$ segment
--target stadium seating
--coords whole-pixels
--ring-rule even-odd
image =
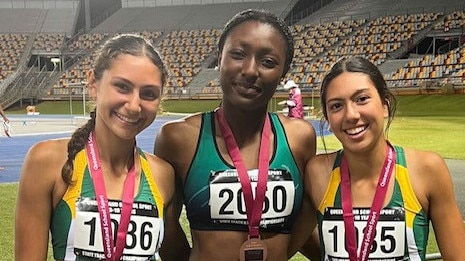
[[[0,34],[0,80],[5,78],[14,71],[15,71],[17,67],[25,46],[28,38],[28,34],[12,33],[6,34]]]
[[[236,12],[246,7],[256,7],[251,4],[230,4],[231,10],[225,10],[214,15],[218,20],[208,19],[202,23],[201,16],[194,15],[193,10],[216,10],[220,5],[207,5],[202,8],[191,6],[179,7],[177,14],[168,7],[154,9],[141,7],[123,8],[112,17],[107,18],[96,30],[71,37],[68,29],[57,32],[12,32],[0,34],[0,85],[18,69],[23,54],[46,53],[65,53],[68,58],[55,82],[52,81],[48,96],[67,96],[71,94],[82,94],[82,89],[68,86],[76,86],[85,81],[86,71],[91,67],[97,51],[103,42],[114,34],[126,32],[140,34],[150,39],[159,50],[168,65],[169,77],[164,89],[167,94],[190,94],[195,90],[202,94],[219,94],[221,90],[218,79],[208,78],[199,86],[192,86],[203,70],[214,70],[217,54],[216,46],[224,20],[218,21],[226,12]],[[387,14],[366,17],[358,15],[356,10],[367,9],[380,4],[388,6],[391,1],[383,0],[359,0],[358,9],[354,10],[347,0],[341,0],[339,8],[332,5],[332,12],[322,8],[322,13],[312,16],[319,21],[305,19],[291,27],[295,40],[295,50],[293,63],[286,78],[297,79],[304,90],[318,88],[325,73],[335,61],[347,55],[359,55],[367,58],[381,67],[389,61],[396,59],[416,44],[430,32],[441,31],[446,27],[451,30],[465,30],[465,10],[449,10],[434,8],[439,11],[424,11]],[[464,84],[465,64],[465,48],[463,44],[441,53],[426,54],[410,59],[405,59],[405,64],[384,73],[390,87],[403,87],[420,86],[426,81],[434,81],[440,83]],[[191,26],[196,28],[186,29],[176,28],[180,23],[169,22],[162,28],[149,23],[154,14],[160,16],[156,20],[170,14],[187,23],[190,17]],[[324,19],[322,14],[332,17],[340,15],[341,19]],[[276,12],[282,10],[278,3],[271,5]],[[74,7],[65,9],[68,14],[76,11]],[[404,8],[414,8],[413,1]],[[50,19],[44,18],[44,24],[50,24]],[[40,19],[41,14],[34,13],[36,19]],[[22,14],[33,14],[23,9]],[[55,11],[53,17],[59,17]],[[378,5],[374,10],[381,9]],[[5,11],[0,8],[0,14]]]

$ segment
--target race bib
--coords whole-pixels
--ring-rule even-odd
[[[144,202],[134,202],[132,210],[131,219],[128,228],[125,247],[123,253],[122,260],[150,260],[158,251],[161,244],[163,225],[163,221],[158,216],[158,211],[154,205]],[[93,198],[79,198],[76,203],[75,235],[74,238],[74,253],[78,256],[93,258],[100,258],[104,259],[103,243],[101,229],[100,218],[98,210],[97,201]],[[110,215],[113,240],[116,240],[122,205],[122,201],[108,200]]]
[[[369,260],[381,260],[388,261],[403,260],[405,249],[405,212],[404,208],[383,208],[376,227],[374,239],[369,256]],[[342,209],[338,208],[327,208],[324,213],[324,219],[321,226],[323,240],[325,245],[325,249],[328,260],[349,260],[345,237],[345,232]],[[354,208],[353,210],[357,249],[357,253],[359,253],[365,227],[366,227],[370,211],[368,208]]]
[[[246,207],[242,189],[236,169],[222,171],[212,172],[210,176],[210,214],[214,222],[247,225]],[[295,190],[293,181],[290,173],[285,170],[269,170],[268,175],[267,188],[263,205],[261,225],[284,223],[292,213],[295,196]],[[254,198],[258,179],[258,169],[248,171],[251,182],[252,191]]]

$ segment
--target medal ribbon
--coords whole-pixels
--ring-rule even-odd
[[[258,179],[254,201],[250,178],[231,129],[225,119],[222,106],[217,112],[217,118],[221,132],[224,138],[227,148],[229,154],[238,173],[244,197],[249,230],[249,238],[259,238],[259,226],[262,213],[263,203],[265,199],[266,187],[268,177],[270,142],[271,125],[268,115],[266,115],[261,137],[259,153],[258,175]]]
[[[126,240],[127,230],[129,223],[134,199],[135,169],[135,163],[130,169],[125,180],[123,191],[122,206],[121,214],[117,234],[116,246],[114,249],[114,243],[113,239],[110,215],[107,196],[103,178],[102,168],[101,168],[97,145],[95,141],[95,133],[92,132],[86,144],[86,151],[90,166],[89,167],[93,180],[98,208],[100,219],[101,229],[103,244],[104,254],[107,261],[120,260],[125,246]]]
[[[347,160],[344,155],[341,160],[341,185],[343,216],[346,235],[347,248],[349,255],[350,261],[364,261],[368,260],[372,244],[374,239],[376,227],[387,191],[390,178],[392,174],[395,161],[395,152],[392,146],[388,142],[387,151],[387,155],[385,159],[375,194],[366,226],[363,232],[363,239],[361,243],[360,253],[357,255],[356,237],[353,212],[350,184],[350,175]]]

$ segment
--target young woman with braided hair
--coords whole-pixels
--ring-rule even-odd
[[[42,141],[34,145],[28,152],[22,169],[16,210],[15,239],[15,260],[46,260],[50,231],[54,260],[157,260],[164,235],[164,222],[171,215],[174,190],[174,172],[169,164],[157,157],[138,148],[136,144],[136,136],[153,122],[156,116],[166,75],[166,69],[158,53],[149,42],[140,36],[124,34],[108,40],[101,49],[93,68],[87,74],[88,89],[96,104],[96,108],[91,114],[91,119],[74,133],[71,138]]]

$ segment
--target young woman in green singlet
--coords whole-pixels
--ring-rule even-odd
[[[172,167],[165,161],[137,147],[136,136],[153,122],[157,113],[166,76],[165,66],[158,53],[146,39],[136,35],[124,34],[110,39],[102,47],[93,67],[87,74],[87,88],[96,105],[89,121],[73,133],[71,138],[42,141],[34,145],[28,152],[22,169],[16,209],[15,240],[15,261],[46,260],[50,233],[54,259],[59,260],[148,260],[158,260],[165,231],[164,224],[173,215],[174,175]]]
[[[330,129],[341,143],[343,148],[339,151],[318,155],[308,163],[306,171],[306,191],[317,211],[321,250],[321,260],[425,260],[429,229],[431,222],[443,260],[465,260],[465,234],[463,228],[463,221],[456,202],[452,183],[449,171],[443,159],[436,153],[401,147],[390,143],[385,132],[393,119],[396,107],[396,99],[387,87],[386,83],[377,67],[367,59],[359,57],[342,58],[332,67],[323,80],[321,90],[321,100],[323,115]]]
[[[305,164],[316,152],[316,136],[312,125],[307,121],[267,112],[268,105],[278,86],[285,76],[291,64],[294,52],[292,35],[287,25],[274,14],[260,10],[245,10],[234,16],[225,26],[218,42],[218,54],[219,76],[223,94],[220,107],[209,112],[195,114],[178,121],[168,123],[162,127],[156,140],[155,154],[171,163],[180,182],[178,192],[183,197],[192,236],[192,249],[187,243],[186,236],[182,230],[167,245],[171,246],[172,253],[184,253],[184,260],[198,261],[209,260],[235,261],[240,260],[260,260],[281,261],[288,260],[310,235],[309,229],[315,226],[314,214],[307,205],[303,205],[303,175]],[[178,222],[172,226],[180,227]]]

